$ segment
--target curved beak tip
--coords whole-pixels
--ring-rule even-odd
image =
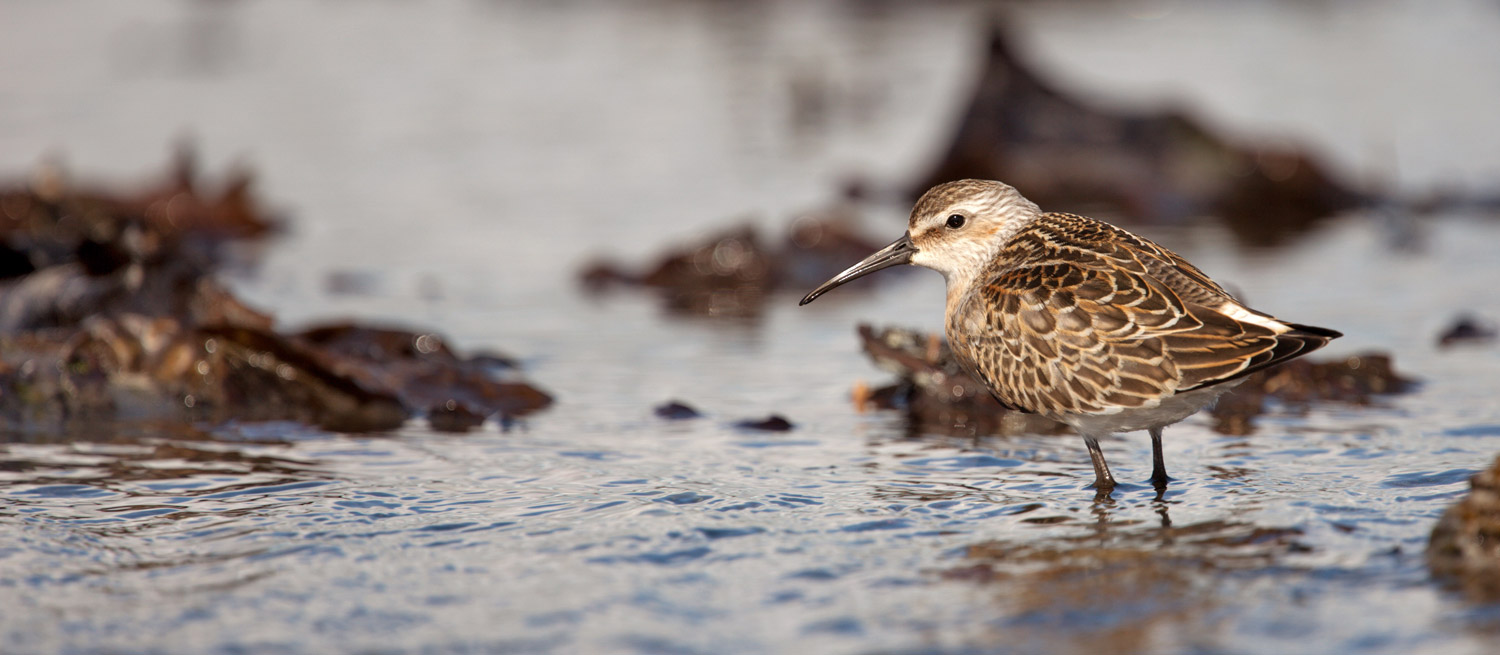
[[[916,250],[908,235],[903,235],[901,238],[874,253],[815,288],[800,300],[799,306],[808,304],[826,292],[850,281],[888,267],[909,263]]]

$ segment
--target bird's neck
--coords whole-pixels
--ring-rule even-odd
[[[947,297],[946,302],[947,316],[953,316],[975,285],[975,276],[962,277],[955,275],[946,276]]]
[[[951,314],[977,287],[986,283],[993,275],[1006,243],[1016,233],[1016,227],[1006,226],[1007,230],[999,228],[992,230],[987,239],[975,242],[970,248],[951,250],[946,268],[942,271],[947,284],[947,307]]]

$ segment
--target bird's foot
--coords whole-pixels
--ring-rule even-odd
[[[1096,478],[1096,480],[1085,487],[1085,489],[1093,489],[1098,497],[1108,497],[1120,486],[1111,478],[1104,478],[1102,479]]]

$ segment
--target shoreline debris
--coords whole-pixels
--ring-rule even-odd
[[[433,333],[340,324],[289,334],[275,330],[273,315],[243,305],[214,275],[230,242],[257,239],[272,233],[283,221],[266,213],[251,192],[251,176],[238,171],[214,193],[199,181],[191,152],[181,151],[166,182],[124,194],[71,184],[50,168],[30,184],[0,188],[0,426],[25,431],[62,429],[80,422],[143,419],[200,422],[293,420],[335,431],[358,432],[394,429],[416,414],[426,414],[435,430],[464,431],[493,414],[505,420],[550,405],[551,397],[523,381],[502,357],[460,358]]]

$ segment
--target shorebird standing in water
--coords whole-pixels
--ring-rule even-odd
[[[946,336],[964,370],[985,384],[1002,405],[1067,423],[1083,436],[1091,456],[1098,492],[1106,494],[1116,485],[1098,443],[1098,438],[1121,431],[1149,430],[1153,448],[1152,485],[1163,490],[1168,480],[1162,456],[1161,430],[1207,406],[1249,374],[1316,350],[1342,334],[1333,330],[1285,322],[1241,304],[1191,263],[1155,243],[1103,222],[1072,214],[1044,213],[1012,187],[995,181],[959,180],[928,189],[912,210],[907,234],[814,289],[799,304],[805,304],[851,280],[894,265],[913,264],[942,272],[947,282]]]

